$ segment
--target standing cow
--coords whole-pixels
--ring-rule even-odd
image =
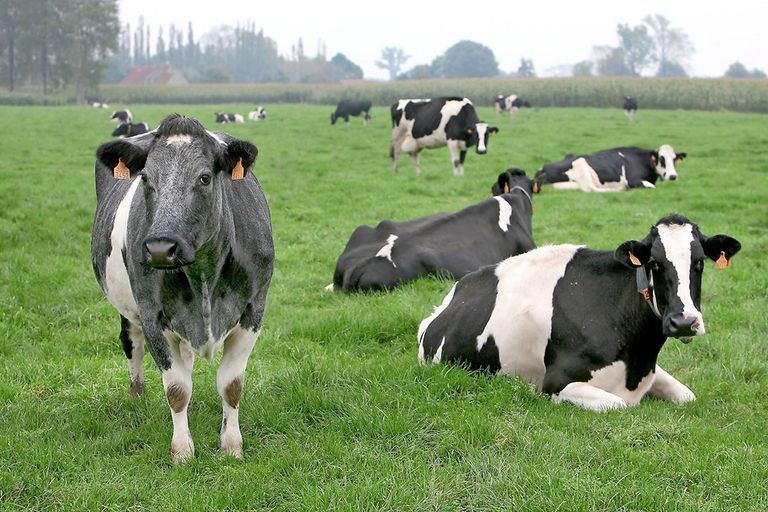
[[[478,154],[486,154],[489,136],[498,133],[499,129],[479,120],[473,105],[469,99],[458,97],[443,97],[425,101],[409,100],[401,100],[391,107],[393,126],[390,154],[392,161],[393,171],[397,171],[400,151],[411,155],[416,175],[420,174],[419,154],[423,148],[439,148],[447,145],[451,155],[454,176],[463,176],[465,156],[468,148],[474,146]]]
[[[196,355],[209,359],[223,346],[223,354],[215,382],[224,407],[219,446],[225,454],[242,457],[242,438],[239,426],[239,408],[246,365],[261,328],[273,265],[274,254],[269,208],[257,179],[249,171],[258,153],[255,145],[224,133],[206,131],[197,120],[171,115],[154,131],[141,136],[106,143],[97,150],[96,177],[97,204],[92,235],[92,261],[96,277],[109,302],[119,311],[121,322],[120,339],[129,362],[131,394],[144,392],[142,364],[145,341],[160,371],[173,422],[171,452],[174,462],[184,461],[194,455],[194,446],[188,426],[187,411],[192,394],[192,370]]]
[[[594,411],[635,406],[647,393],[679,404],[696,399],[693,392],[657,365],[657,356],[668,337],[686,338],[706,333],[700,306],[702,273],[705,257],[717,261],[718,268],[725,268],[742,246],[728,235],[704,236],[696,224],[677,214],[659,220],[643,240],[629,240],[610,251],[598,251],[575,245],[546,246],[481,269],[460,279],[432,315],[422,321],[418,329],[419,360],[463,364],[469,367],[523,378],[551,396],[556,404],[566,401]]]
[[[497,115],[504,111],[508,111],[510,115],[510,118],[514,118],[517,112],[521,108],[531,108],[530,102],[519,97],[519,96],[513,94],[508,96],[498,95],[495,100],[495,109]]]
[[[625,96],[625,101],[623,107],[625,114],[630,121],[634,121],[635,116],[638,108],[638,105],[636,99],[630,96]]]
[[[365,100],[343,100],[338,103],[335,111],[331,115],[331,124],[334,125],[339,118],[343,118],[345,123],[348,124],[350,116],[363,116],[364,125],[368,125],[371,118],[370,113],[372,106],[372,102]]]

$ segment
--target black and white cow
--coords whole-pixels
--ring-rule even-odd
[[[531,108],[530,102],[521,98],[515,94],[507,96],[499,95],[495,98],[495,109],[497,115],[507,110],[510,114],[510,117],[514,118],[515,114],[521,108]]]
[[[265,120],[267,116],[265,108],[261,106],[257,106],[255,110],[248,113],[248,119],[256,122],[260,121]]]
[[[261,329],[274,258],[270,213],[262,190],[253,174],[248,172],[257,156],[257,147],[221,132],[207,132],[197,120],[174,115],[167,117],[156,130],[137,137],[109,142],[98,148],[95,168],[97,201],[92,238],[92,262],[96,277],[109,302],[119,311],[121,322],[120,338],[129,361],[131,394],[141,394],[144,390],[142,363],[145,341],[161,375],[173,422],[171,451],[174,461],[184,461],[195,453],[188,425],[187,410],[192,394],[192,368],[196,356],[212,359],[219,348],[224,348],[215,382],[224,408],[219,444],[224,453],[238,457],[243,454],[238,415],[247,360]]]
[[[231,123],[244,123],[244,119],[242,115],[235,113],[230,113],[218,112],[214,115],[216,115],[216,123],[224,123],[222,124]]]
[[[474,146],[478,154],[486,154],[489,136],[498,133],[498,127],[489,127],[487,123],[480,121],[470,99],[458,97],[442,97],[425,101],[415,100],[402,100],[392,105],[391,109],[393,125],[392,140],[390,151],[393,167],[393,171],[397,171],[400,151],[411,155],[416,175],[420,174],[419,154],[421,150],[448,146],[451,155],[454,176],[463,176],[465,156],[468,148]]]
[[[625,96],[625,100],[623,108],[626,116],[628,117],[630,121],[633,121],[638,108],[638,105],[636,99],[630,96]]]
[[[339,118],[343,118],[345,123],[348,124],[350,116],[363,116],[364,124],[367,126],[371,118],[370,113],[372,106],[372,102],[367,100],[343,100],[338,103],[335,111],[331,115],[331,124],[334,126]]]
[[[115,111],[113,112],[110,119],[111,120],[119,124],[130,123],[132,122],[133,118],[131,111],[126,109],[127,110]]]
[[[531,198],[533,182],[522,173],[511,177],[505,193],[453,213],[443,213],[403,222],[382,221],[376,227],[360,226],[355,230],[336,264],[333,281],[326,289],[346,292],[389,289],[427,275],[440,275],[458,278],[484,265],[495,263],[509,256],[527,251],[535,247],[532,235],[531,219],[533,208]]]
[[[596,411],[634,406],[647,394],[680,403],[695,400],[695,394],[657,365],[657,357],[667,337],[685,338],[706,333],[700,306],[702,270],[705,257],[718,261],[717,267],[725,267],[741,247],[738,241],[726,235],[704,236],[696,225],[678,214],[662,218],[642,241],[630,240],[607,252],[576,245],[549,245],[480,269],[460,279],[432,314],[421,322],[418,332],[419,360],[463,364],[470,368],[521,377],[560,403],[566,401]]]
[[[535,175],[535,190],[539,192],[542,185],[551,184],[556,188],[565,189],[578,189],[588,192],[610,192],[626,190],[634,188],[655,188],[655,184],[658,179],[673,181],[679,178],[674,164],[686,158],[687,154],[683,152],[676,152],[670,145],[664,144],[657,150],[628,147],[615,148],[586,155],[569,155],[561,161],[544,165]]]
[[[106,103],[98,101],[93,101],[91,104],[93,108],[99,108],[108,109],[109,107],[110,106]]]
[[[149,131],[149,125],[146,123],[131,123],[129,122],[118,125],[111,135],[113,136],[130,137],[138,135],[145,133]]]

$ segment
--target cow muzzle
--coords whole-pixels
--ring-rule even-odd
[[[194,263],[194,256],[183,241],[167,236],[161,236],[159,237],[149,237],[144,240],[145,254],[145,264],[156,269],[171,269]]]
[[[664,335],[670,337],[690,337],[705,334],[703,320],[700,316],[694,315],[675,314],[668,317],[664,323]]]

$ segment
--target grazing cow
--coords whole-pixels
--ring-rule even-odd
[[[186,412],[192,395],[192,369],[196,355],[212,359],[219,348],[224,348],[215,383],[224,407],[219,447],[225,453],[239,458],[243,454],[238,415],[246,365],[261,328],[274,256],[269,208],[256,178],[249,171],[257,155],[257,147],[221,132],[207,132],[197,120],[175,114],[167,117],[155,131],[136,137],[106,143],[97,150],[96,177],[97,204],[92,235],[92,264],[101,289],[120,315],[122,344],[129,361],[131,394],[141,394],[144,390],[142,363],[145,341],[160,372],[173,423],[171,451],[174,462],[185,461],[195,453]]]
[[[534,191],[539,192],[542,185],[551,183],[555,188],[566,189],[578,189],[588,192],[610,192],[626,190],[634,188],[655,188],[656,179],[674,181],[678,177],[675,164],[686,158],[687,154],[683,152],[677,152],[669,145],[664,144],[657,150],[644,149],[636,147],[623,147],[606,150],[587,155],[569,155],[561,161],[545,165],[536,172]]]
[[[148,132],[149,130],[149,125],[146,123],[132,123],[123,123],[116,127],[116,129],[112,132],[112,136],[130,137]]]
[[[463,176],[465,156],[468,148],[474,146],[478,154],[486,154],[489,136],[499,132],[497,127],[489,127],[487,123],[480,121],[470,99],[455,97],[443,97],[425,101],[415,100],[401,100],[391,107],[393,124],[392,141],[390,152],[393,165],[393,172],[397,171],[400,151],[411,155],[416,175],[420,174],[419,154],[422,149],[448,146],[451,155],[454,176]]]
[[[531,104],[526,100],[524,100],[518,96],[513,94],[505,97],[504,95],[498,95],[495,100],[495,109],[497,115],[505,111],[509,111],[511,118],[514,118],[517,111],[521,108],[531,108]]]
[[[419,360],[463,364],[470,368],[521,377],[552,397],[555,403],[567,401],[594,411],[635,406],[647,393],[679,404],[696,399],[692,392],[655,363],[667,337],[685,338],[706,333],[700,306],[702,270],[705,257],[716,260],[719,268],[725,267],[740,248],[740,242],[726,235],[704,236],[696,225],[680,215],[671,215],[660,220],[642,241],[631,240],[620,244],[615,251],[599,251],[576,245],[545,246],[481,269],[460,279],[432,315],[422,321],[418,330]]]
[[[110,120],[120,124],[131,123],[133,118],[131,111],[126,109],[127,110],[114,111],[111,116]]]
[[[343,118],[345,123],[348,124],[350,116],[363,116],[364,124],[367,126],[371,118],[370,114],[369,114],[372,107],[372,102],[365,100],[343,100],[338,103],[335,111],[331,115],[331,124],[334,125],[339,118]]]
[[[255,110],[248,113],[248,117],[250,120],[258,122],[259,121],[265,120],[267,116],[266,111],[263,106],[258,106]]]
[[[216,123],[244,123],[244,119],[242,115],[236,113],[232,113],[216,112]]]
[[[102,108],[106,109],[109,108],[109,105],[105,103],[97,101],[95,101],[91,104],[93,108]]]
[[[509,256],[527,251],[535,247],[532,235],[532,181],[523,174],[511,177],[505,193],[454,213],[443,213],[403,222],[382,221],[376,227],[360,226],[355,230],[337,262],[332,283],[327,289],[347,292],[389,289],[427,275],[442,275],[458,278],[484,265],[495,263]]]
[[[633,121],[638,107],[636,99],[630,96],[625,96],[625,101],[623,107],[626,115],[630,121]]]

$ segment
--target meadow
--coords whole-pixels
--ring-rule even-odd
[[[240,416],[245,451],[242,462],[218,454],[221,406],[215,387],[216,361],[197,360],[189,419],[197,456],[177,468],[169,460],[171,421],[158,370],[149,356],[144,360],[148,392],[141,398],[130,398],[127,364],[118,339],[119,318],[99,289],[90,264],[91,221],[95,207],[93,172],[95,148],[111,138],[110,111],[79,107],[0,107],[0,362],[0,510],[339,510],[458,511],[527,510],[768,511],[768,307],[768,116],[759,114],[641,109],[636,122],[629,123],[620,109],[548,108],[522,110],[514,121],[484,105],[478,113],[501,130],[490,142],[488,155],[467,154],[465,178],[453,178],[447,149],[422,152],[422,175],[416,178],[407,155],[393,174],[388,155],[391,125],[387,108],[375,107],[368,128],[357,117],[347,126],[329,124],[330,105],[267,104],[268,121],[223,127],[232,134],[253,141],[261,151],[254,169],[270,203],[276,248],[275,270],[262,334],[249,362]],[[680,212],[699,224],[704,234],[728,233],[744,245],[727,271],[705,266],[702,307],[709,334],[687,345],[669,339],[658,362],[697,394],[698,401],[682,406],[650,398],[627,410],[598,414],[567,405],[556,405],[520,380],[475,374],[458,367],[416,364],[416,328],[453,284],[441,278],[423,279],[387,293],[345,295],[322,291],[331,282],[335,262],[355,226],[459,209],[487,198],[497,175],[509,166],[521,167],[531,175],[541,165],[564,156],[624,145],[658,147],[665,142],[688,154],[677,182],[659,183],[656,189],[602,195],[548,189],[535,197],[534,237],[539,245],[570,242],[611,250],[626,240],[644,237],[653,223],[670,212]],[[171,111],[200,118],[211,130],[216,109],[247,114],[253,103],[226,105],[129,105],[136,121],[156,126]]]

